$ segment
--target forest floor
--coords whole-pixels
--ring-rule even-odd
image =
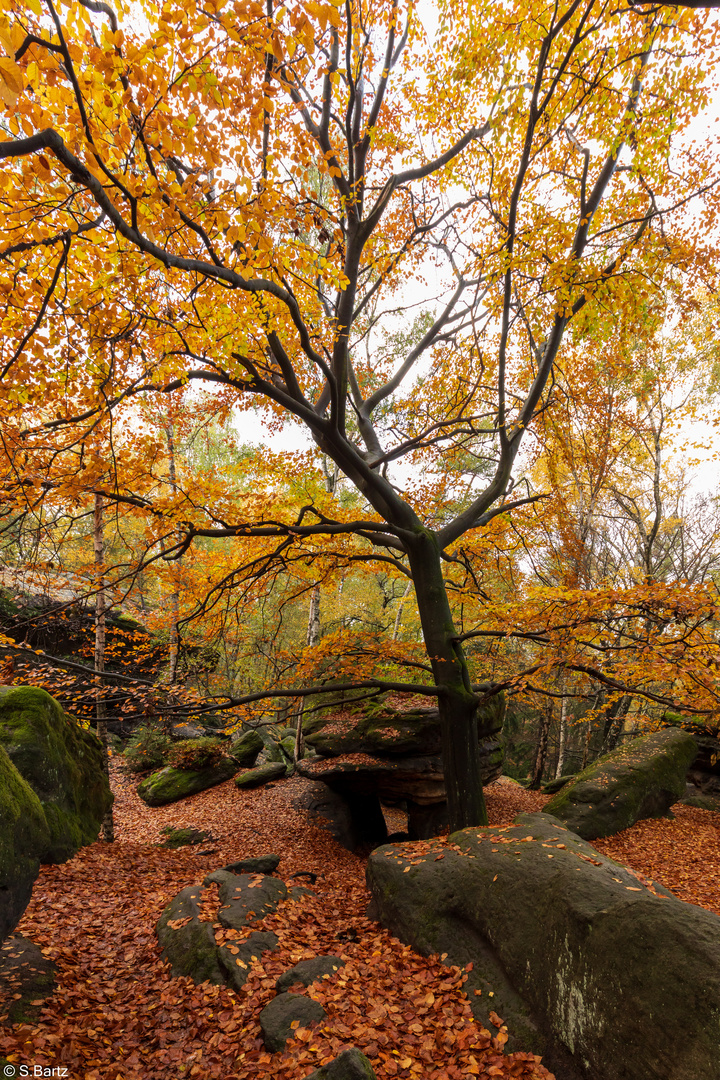
[[[136,777],[114,768],[116,844],[92,844],[65,865],[42,867],[29,907],[17,931],[36,942],[59,970],[53,996],[37,1000],[24,1023],[7,1022],[14,986],[0,986],[0,1055],[21,1066],[66,1067],[69,1080],[171,1080],[188,1077],[217,1077],[226,1080],[302,1080],[349,1045],[366,1052],[380,1080],[465,1080],[469,1077],[522,1077],[551,1080],[551,1075],[532,1054],[503,1055],[506,1036],[500,1017],[490,1032],[474,1021],[463,987],[464,972],[433,957],[423,959],[366,918],[365,859],[340,847],[324,829],[311,826],[292,803],[305,781],[297,777],[242,794],[230,782],[171,806],[150,810],[135,795]],[[282,855],[278,875],[286,879],[300,870],[316,872],[315,895],[282,903],[276,912],[251,927],[274,931],[280,946],[254,963],[242,993],[184,978],[172,979],[159,954],[154,929],[162,910],[178,891],[232,860],[270,853]],[[596,847],[688,900],[720,913],[720,824],[711,812],[677,806],[675,819],[643,822]],[[263,1045],[257,1016],[273,996],[276,977],[299,960],[328,952],[347,961],[337,974],[311,987],[328,1015],[313,1031],[300,1029],[282,1053],[268,1054]],[[485,789],[491,825],[510,824],[518,813],[541,809],[547,798],[501,780]],[[216,839],[211,843],[172,851],[158,846],[165,826],[205,829]]]

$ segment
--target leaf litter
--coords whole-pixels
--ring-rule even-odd
[[[468,971],[444,964],[439,956],[422,957],[366,918],[365,859],[345,850],[323,829],[309,824],[292,803],[307,781],[294,777],[254,791],[238,792],[231,781],[170,806],[150,810],[135,794],[136,779],[114,767],[116,844],[95,843],[61,866],[42,866],[30,904],[17,931],[32,939],[58,968],[56,989],[31,1023],[7,1024],[7,1002],[0,997],[0,1053],[16,1064],[68,1067],[68,1076],[85,1080],[173,1080],[190,1076],[229,1080],[302,1080],[348,1047],[357,1046],[370,1058],[378,1080],[465,1080],[470,1076],[554,1080],[538,1056],[528,1053],[503,1054],[508,1030],[497,1013],[490,1013],[491,1031],[474,1021],[464,987]],[[229,862],[272,852],[282,855],[278,875],[288,881],[302,871],[317,874],[312,895],[281,903],[277,911],[239,931],[216,928],[217,940],[233,948],[254,930],[272,930],[279,938],[278,948],[251,962],[247,981],[241,991],[171,976],[160,956],[154,929],[163,908],[184,887]],[[297,1027],[283,1052],[271,1054],[265,1049],[257,1016],[274,995],[277,977],[300,960],[324,954],[340,955],[345,963],[335,974],[301,989],[322,1004],[328,1016],[312,1029]],[[546,798],[513,785],[493,784],[486,791],[492,826],[508,826],[517,813],[541,809]],[[159,848],[166,826],[208,828],[216,839],[211,850]],[[214,887],[203,892],[203,917],[212,920],[218,904]],[[695,820],[682,815],[677,833]]]

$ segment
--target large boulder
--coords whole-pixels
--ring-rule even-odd
[[[41,857],[48,849],[51,840],[48,824],[39,799],[11,762],[4,748],[0,744],[0,941],[4,940],[15,928],[30,899],[33,884],[38,873]]]
[[[168,766],[150,775],[138,785],[137,793],[148,806],[154,807],[168,804],[190,796],[231,779],[238,771],[240,767],[232,758],[223,758],[216,766],[199,770],[191,770],[179,769]]]
[[[544,811],[562,821],[572,830],[587,840],[609,836],[627,828],[640,819],[662,816],[685,794],[686,772],[697,751],[695,738],[687,732],[676,729],[665,729],[639,738],[600,758],[572,780],[545,806]]]
[[[239,766],[244,769],[252,768],[264,746],[261,736],[255,730],[249,730],[244,732],[232,741],[227,749],[227,753],[238,762]]]
[[[707,911],[685,903],[602,855],[547,814],[522,815],[512,827],[465,829],[434,845],[385,847],[371,853],[367,873],[375,917],[392,933],[424,954],[446,953],[448,964],[474,964],[466,985],[473,1013],[487,1026],[488,1011],[497,1010],[524,1049],[542,1054],[547,1067],[597,1080],[720,1080],[720,918]]]
[[[352,827],[344,829],[348,846],[383,843],[388,836],[380,802],[407,806],[409,835],[416,840],[440,834],[447,826],[446,794],[441,753],[441,726],[438,708],[394,708],[387,704],[371,714],[343,712],[314,718],[304,725],[306,744],[315,750],[319,756],[296,763],[300,775],[324,784],[344,800]],[[502,743],[499,737],[505,712],[504,697],[499,693],[490,698],[478,711],[478,739],[483,783],[490,783],[501,774],[503,756]]]
[[[96,841],[104,817],[113,801],[104,765],[102,744],[93,733],[84,729],[45,691],[34,687],[0,687],[0,742],[15,767],[40,799],[49,830],[49,843],[40,856],[42,862],[59,863],[71,858],[82,846]]]

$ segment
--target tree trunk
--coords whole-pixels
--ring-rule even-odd
[[[539,726],[535,758],[530,785],[530,789],[537,790],[541,786],[547,753],[549,732],[553,716],[552,699],[548,699],[544,715]]]
[[[565,757],[567,738],[567,698],[564,692],[565,687],[563,678],[561,690],[562,695],[561,700],[560,726],[559,733],[558,758],[555,773],[555,778],[561,778]]]
[[[177,581],[174,582],[169,598],[170,619],[169,636],[169,668],[168,681],[171,686],[176,681],[179,652],[179,592]],[[174,496],[177,491],[177,482],[173,427],[172,420],[168,420],[166,427],[166,433],[169,461],[169,483]],[[176,564],[179,569],[182,560],[178,559]]]
[[[311,593],[306,643],[307,647],[314,648],[320,640],[320,604],[321,596],[319,584],[315,584]],[[298,707],[295,720],[296,726],[296,731],[294,753],[294,759],[295,763],[303,757],[304,751],[304,741],[302,725],[305,708],[306,699],[302,699]]]
[[[408,581],[407,585],[400,599],[393,629],[392,640],[396,641],[398,638],[400,626],[406,600],[412,588],[412,581]]]
[[[408,552],[425,644],[431,663],[435,682],[439,689],[438,703],[441,725],[443,766],[451,831],[473,826],[483,826],[488,824],[482,781],[478,740],[477,697],[472,691],[467,663],[457,637],[443,579],[439,545],[435,536],[425,528],[419,528],[407,542]]]
[[[103,509],[101,496],[95,494],[93,520],[93,540],[96,583],[94,668],[97,675],[104,671],[106,615],[106,595],[104,573],[105,554],[104,550]],[[108,758],[109,750],[105,701],[102,697],[102,687],[101,680],[96,678],[96,707],[97,735],[102,745],[104,769],[110,783]],[[102,837],[105,842],[114,842],[114,825],[112,805],[104,817],[102,825]]]
[[[610,752],[615,749],[632,700],[631,695],[625,695],[614,702],[606,716],[602,754]]]

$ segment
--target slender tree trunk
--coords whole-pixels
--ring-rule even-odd
[[[104,548],[103,509],[101,497],[96,494],[94,502],[93,527],[94,558],[96,579],[95,634],[94,669],[99,674],[104,671],[106,614],[106,595],[104,573],[105,553]],[[96,708],[97,734],[102,745],[104,769],[110,782],[108,755],[109,751],[106,710],[105,702],[102,697],[102,687],[101,680],[96,678]],[[102,825],[102,837],[105,842],[114,842],[114,825],[112,805],[105,815]]]
[[[407,585],[400,599],[393,629],[392,640],[396,641],[398,637],[406,599],[409,595],[412,588],[412,581],[408,581]]]
[[[549,732],[553,716],[552,699],[548,699],[545,712],[539,725],[535,758],[532,773],[530,788],[536,790],[541,786],[547,754]]]
[[[565,757],[567,738],[567,698],[564,692],[565,688],[564,677],[561,686],[561,706],[558,751],[558,758],[555,773],[556,778],[561,778]]]
[[[315,584],[311,593],[306,641],[307,647],[314,648],[320,640],[320,606],[321,594],[319,584]],[[305,698],[299,704],[296,716],[296,729],[294,753],[294,759],[295,763],[303,757],[304,751],[304,742],[302,726],[305,708]]]
[[[480,765],[477,696],[472,690],[467,664],[454,625],[443,578],[439,546],[434,534],[419,527],[407,542],[409,559],[426,647],[439,693],[438,702],[441,725],[443,766],[451,831],[488,824]]]
[[[179,653],[179,590],[176,581],[173,585],[169,598],[170,619],[169,636],[169,671],[168,680],[170,685],[176,682]],[[173,427],[172,420],[168,420],[166,427],[166,433],[169,461],[169,476],[170,486],[174,496],[177,491],[177,482]],[[182,560],[178,560],[175,565],[179,568]]]
[[[608,713],[605,724],[603,749],[602,753],[608,753],[615,749],[631,703],[633,698],[629,695],[625,695],[614,703]]]

